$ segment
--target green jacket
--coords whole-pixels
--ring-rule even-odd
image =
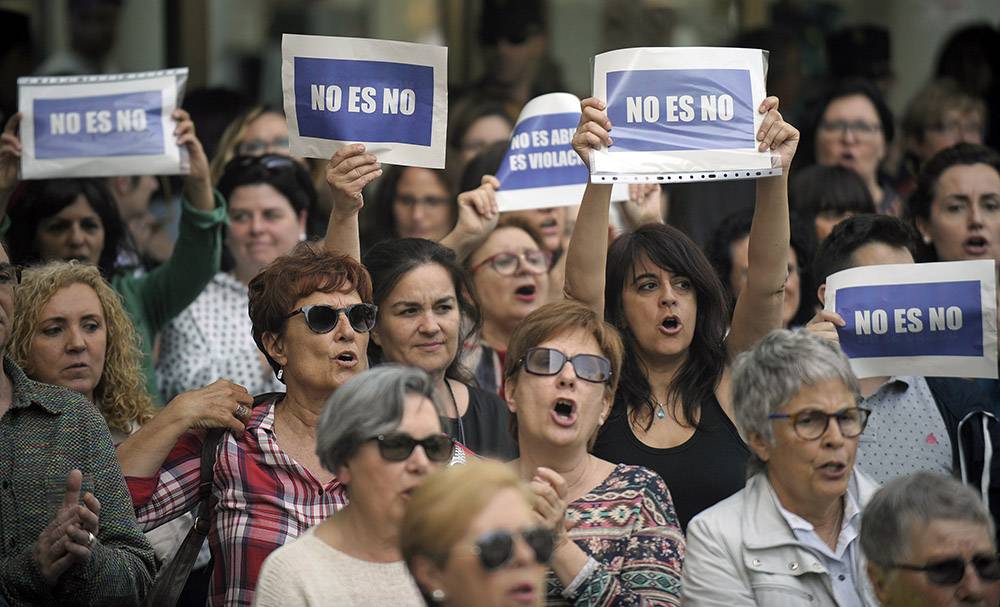
[[[3,358],[3,370],[14,386],[11,408],[0,419],[0,594],[14,607],[29,605],[139,605],[151,586],[156,572],[155,553],[137,526],[131,499],[104,420],[95,406],[78,393],[63,388],[31,381],[11,359]],[[67,475],[71,469],[80,469],[84,476],[83,491],[92,491],[100,502],[99,528],[89,563],[75,565],[65,572],[53,588],[47,586],[33,557],[34,545],[39,535],[54,517],[63,500]]]

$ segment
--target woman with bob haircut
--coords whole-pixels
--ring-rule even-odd
[[[759,605],[879,606],[866,579],[866,565],[859,538],[862,511],[879,486],[855,466],[858,443],[870,412],[857,406],[860,388],[848,361],[837,345],[804,331],[776,330],[738,357],[733,366],[732,391],[738,425],[753,449],[746,488],[696,516],[688,526],[682,597],[684,606]]]
[[[416,489],[410,498],[400,527],[401,553],[427,604],[449,607],[503,607],[521,605],[540,607],[545,599],[545,565],[553,550],[554,538],[551,528],[539,524],[537,516],[532,510],[534,495],[509,466],[486,460],[479,460],[465,465],[446,468],[433,474]]]
[[[347,505],[344,486],[334,474],[324,469],[316,453],[317,425],[326,401],[345,382],[367,368],[368,333],[375,325],[376,309],[371,302],[371,284],[367,271],[352,258],[325,252],[310,243],[302,243],[264,268],[249,284],[249,309],[254,339],[287,392],[241,398],[231,414],[247,424],[243,432],[224,435],[217,448],[211,499],[214,505],[209,542],[215,568],[208,604],[251,604],[261,564],[272,551]],[[187,431],[172,427],[131,442],[133,448],[119,453],[141,527],[154,527],[192,509],[198,502],[200,457],[206,434],[201,430]]]
[[[799,132],[781,118],[776,97],[768,97],[757,110],[764,116],[757,137],[760,150],[769,149],[781,156],[782,175],[757,179],[757,201],[748,244],[748,277],[731,317],[722,283],[697,245],[677,229],[661,224],[647,224],[615,240],[609,251],[607,221],[612,186],[588,183],[568,253],[566,294],[595,310],[620,331],[625,343],[625,356],[614,406],[595,444],[594,454],[609,461],[644,466],[660,474],[670,490],[682,529],[694,515],[739,490],[745,483],[745,463],[750,453],[733,422],[729,360],[781,324],[789,242],[787,171],[798,144]],[[612,144],[604,101],[592,98],[582,101],[582,117],[572,143],[587,164],[592,147]],[[641,196],[660,197],[659,186],[649,185]]]
[[[347,381],[328,401],[317,428],[317,455],[324,468],[333,473],[347,489],[348,506],[271,554],[264,563],[253,604],[258,607],[291,607],[328,604],[420,606],[423,601],[400,555],[399,528],[407,502],[429,473],[452,460],[453,453],[463,453],[441,429],[433,379],[421,370],[389,364],[371,369]]]
[[[609,413],[620,376],[624,348],[618,332],[589,307],[572,300],[546,305],[529,315],[512,334],[505,373],[506,396],[520,450],[520,459],[512,463],[536,495],[533,505],[537,516],[555,531],[556,541],[547,581],[547,605],[679,604],[681,570],[684,556],[684,540],[669,493],[662,479],[648,468],[610,463],[588,452]]]
[[[72,261],[51,263],[27,269],[19,286],[8,353],[32,380],[76,390],[96,407],[106,421],[114,445],[124,443],[143,426],[149,431],[164,425],[179,425],[185,429],[195,427],[224,427],[241,432],[244,425],[231,414],[238,402],[224,396],[231,390],[239,393],[242,389],[222,381],[212,387],[178,396],[166,408],[157,410],[144,389],[137,335],[119,296],[102,277],[97,267]],[[161,563],[171,558],[193,522],[193,516],[187,515],[146,533]]]

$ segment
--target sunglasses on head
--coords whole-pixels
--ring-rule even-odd
[[[300,313],[304,315],[306,324],[311,331],[318,334],[328,333],[336,327],[342,311],[345,314],[351,327],[357,332],[366,333],[375,327],[378,307],[369,303],[359,303],[340,308],[324,304],[310,305],[304,306],[287,314],[285,318],[290,318]]]
[[[450,461],[452,455],[453,443],[451,438],[444,434],[437,434],[418,440],[405,433],[394,433],[390,434],[381,434],[371,440],[376,440],[381,455],[386,461],[401,462],[409,458],[418,445],[422,447],[427,458],[433,462],[442,463]]]
[[[542,564],[547,563],[553,554],[555,540],[553,530],[543,527],[535,527],[512,533],[507,530],[496,530],[485,533],[476,540],[473,551],[479,557],[481,565],[487,572],[494,571],[502,567],[512,559],[514,554],[514,535],[518,534],[531,549],[537,562]]]
[[[959,557],[930,562],[922,566],[903,564],[895,564],[890,567],[915,571],[923,571],[930,583],[941,586],[950,586],[959,584],[965,576],[968,564],[972,565],[981,580],[988,582],[1000,580],[1000,559],[997,554],[991,555],[982,554],[974,556],[969,562]]]
[[[558,375],[568,360],[572,365],[576,376],[585,381],[596,383],[605,383],[611,378],[611,364],[609,360],[602,356],[590,354],[578,354],[568,358],[563,352],[550,348],[537,347],[527,350],[519,362],[528,373],[544,376]]]

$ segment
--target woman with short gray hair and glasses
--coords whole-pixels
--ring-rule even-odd
[[[316,452],[323,466],[347,486],[348,506],[273,553],[264,561],[253,605],[281,607],[334,604],[341,605],[393,605],[399,607],[423,605],[421,595],[403,563],[400,551],[399,528],[410,495],[429,473],[452,460],[454,445],[441,428],[439,403],[435,400],[433,380],[421,370],[388,364],[380,366],[346,381],[328,401],[318,424]]]
[[[867,572],[875,592],[884,607],[944,607],[954,605],[972,605],[993,606],[1000,604],[1000,563],[994,538],[994,523],[986,506],[974,490],[951,477],[924,472],[894,479],[877,492],[869,503],[862,518],[860,543],[868,562]]]
[[[696,516],[689,525],[681,602],[688,606],[780,605],[875,606],[879,605],[867,584],[858,539],[861,510],[878,486],[854,467],[858,439],[867,421],[868,411],[857,406],[859,387],[848,361],[836,345],[807,333],[779,330],[771,333],[734,362],[732,394],[737,424],[752,450],[745,489]]]

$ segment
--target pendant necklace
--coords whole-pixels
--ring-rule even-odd
[[[660,419],[664,419],[666,415],[663,404],[654,398],[654,403],[655,401],[657,405],[656,416]]]

